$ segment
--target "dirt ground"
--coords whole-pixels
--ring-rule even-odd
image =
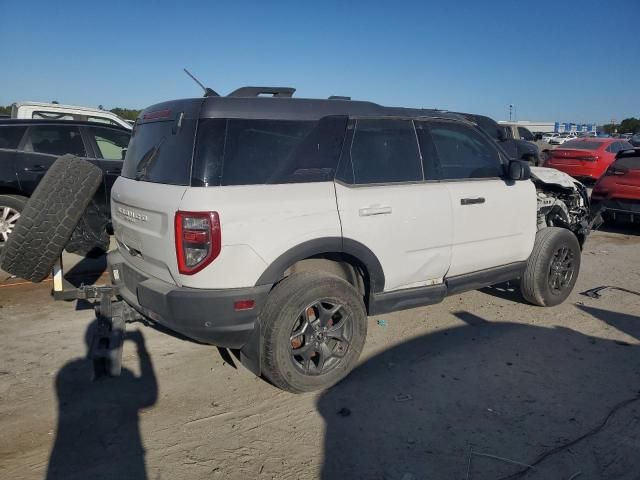
[[[122,377],[91,381],[91,366],[86,360],[85,336],[94,316],[87,303],[54,302],[49,295],[51,282],[35,285],[6,280],[0,287],[0,478],[7,479],[223,479],[496,479],[500,478],[571,479],[640,479],[640,296],[616,290],[605,290],[597,300],[579,294],[590,288],[609,285],[640,291],[640,227],[595,232],[587,242],[578,286],[567,302],[549,310],[524,304],[511,284],[454,296],[438,305],[370,318],[367,345],[359,366],[343,383],[318,394],[293,395],[282,392],[225,358],[213,347],[197,344],[144,324],[129,324]]]

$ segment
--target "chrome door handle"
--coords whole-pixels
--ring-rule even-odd
[[[24,171],[29,172],[42,172],[46,171],[46,168],[42,165],[35,165],[31,167],[26,167],[25,166]]]
[[[485,198],[483,197],[480,197],[476,198],[463,198],[459,201],[461,205],[466,205],[481,204],[485,203]]]
[[[371,207],[366,207],[359,209],[359,216],[369,216],[387,214],[392,214],[392,206],[369,206]]]

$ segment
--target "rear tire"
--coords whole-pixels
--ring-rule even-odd
[[[19,195],[0,195],[0,253],[14,229],[29,198]]]
[[[552,306],[560,304],[569,296],[575,285],[579,273],[581,256],[580,246],[577,237],[567,229],[555,227],[546,227],[537,232],[533,250],[527,262],[526,268],[520,284],[523,297],[531,303],[540,306]]]
[[[0,267],[9,273],[33,282],[40,282],[48,276],[54,264],[59,257],[86,208],[102,181],[102,170],[88,162],[71,155],[65,155],[57,159],[40,182],[26,204],[19,220],[4,247],[0,261]]]
[[[296,393],[312,391],[329,387],[344,378],[355,366],[365,343],[367,327],[367,316],[362,297],[352,285],[338,277],[323,272],[302,272],[293,274],[281,281],[271,292],[260,316],[262,330],[261,345],[263,373],[268,380],[281,389]]]

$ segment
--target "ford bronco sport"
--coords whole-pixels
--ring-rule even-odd
[[[121,299],[142,316],[198,341],[236,350],[244,365],[279,387],[297,393],[329,386],[346,376],[358,360],[366,338],[367,316],[432,304],[453,294],[519,278],[524,299],[544,307],[564,302],[577,280],[582,245],[590,229],[589,198],[583,186],[558,170],[529,167],[525,162],[510,159],[497,143],[462,115],[434,110],[394,108],[340,98],[322,100],[292,98],[293,89],[245,87],[229,95],[172,101],[155,105],[142,112],[134,128],[122,171],[112,190],[112,216],[118,248],[109,254],[110,275]],[[5,268],[15,267],[18,256],[5,256]]]

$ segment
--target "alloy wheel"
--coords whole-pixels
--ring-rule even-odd
[[[337,367],[348,352],[353,334],[353,326],[349,319],[349,315],[344,306],[334,300],[326,299],[321,299],[304,308],[297,318],[290,335],[290,356],[295,367],[305,375],[319,375],[324,374]]]
[[[0,244],[5,243],[15,227],[17,221],[20,217],[20,212],[13,208],[5,205],[5,206],[0,205]]]
[[[553,293],[558,294],[569,286],[573,277],[575,269],[574,257],[574,253],[569,247],[563,246],[558,249],[555,253],[552,260],[549,275],[549,285]]]

